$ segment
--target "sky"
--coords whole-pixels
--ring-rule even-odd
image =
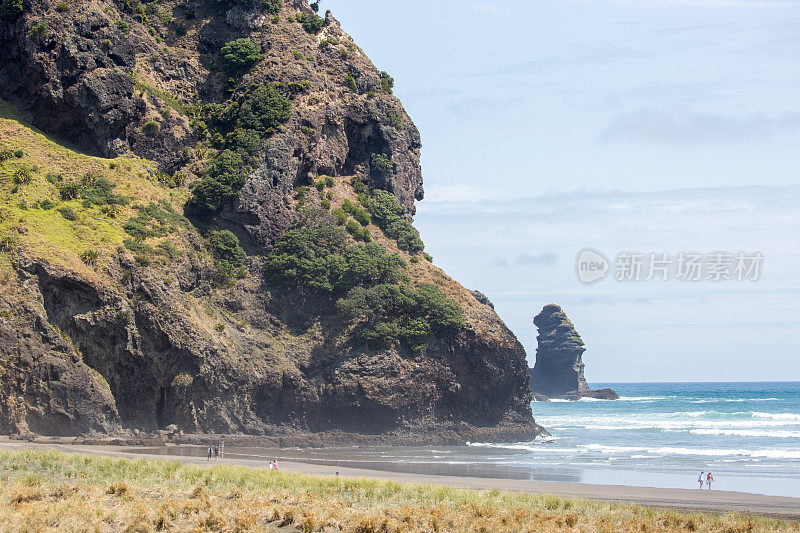
[[[330,10],[377,66],[395,77],[395,92],[420,130],[423,144],[422,164],[426,198],[418,203],[415,223],[437,265],[468,288],[482,290],[525,347],[531,366],[535,362],[536,330],[531,320],[548,302],[562,305],[586,344],[586,373],[589,383],[623,381],[731,381],[800,380],[800,99],[800,2],[776,0],[407,0],[403,2],[323,0],[321,8]],[[758,273],[739,281],[706,279],[720,251],[726,259],[761,257]],[[608,263],[606,277],[588,285],[578,278],[577,256],[587,248],[600,253]],[[699,281],[676,280],[677,257],[699,254],[706,262]],[[667,254],[667,280],[647,280],[650,254]],[[619,281],[629,258],[645,261],[640,279]]]

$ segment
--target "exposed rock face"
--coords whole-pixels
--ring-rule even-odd
[[[618,399],[618,395],[610,389],[592,390],[588,387],[584,374],[584,364],[581,358],[586,348],[580,336],[564,312],[558,305],[548,304],[533,320],[539,331],[535,366],[530,371],[530,386],[535,395],[543,395],[549,398],[577,399],[584,397],[607,399]]]
[[[173,242],[182,252],[165,262],[138,262],[115,244],[95,269],[81,263],[74,250],[48,257],[17,229],[24,244],[12,254],[0,253],[0,266],[10,264],[0,297],[0,431],[67,435],[135,430],[267,434],[288,430],[374,433],[403,432],[489,440],[526,440],[541,431],[532,418],[524,348],[490,307],[425,260],[415,267],[412,275],[435,283],[463,308],[466,326],[450,339],[432,339],[415,353],[399,346],[373,350],[352,342],[333,305],[291,288],[268,286],[261,276],[264,255],[295,218],[294,191],[322,173],[340,179],[359,174],[372,186],[394,192],[409,221],[423,196],[419,132],[391,92],[382,90],[380,73],[330,14],[320,35],[309,35],[287,15],[311,12],[306,1],[287,1],[279,18],[256,16],[237,8],[225,11],[215,1],[195,6],[196,16],[188,17],[186,5],[176,1],[159,4],[177,17],[169,24],[154,23],[154,34],[115,4],[70,4],[70,11],[59,13],[43,0],[30,0],[21,19],[0,23],[0,98],[14,102],[35,126],[92,154],[107,157],[129,152],[150,160],[163,172],[182,171],[191,179],[202,174],[206,162],[196,149],[197,135],[183,106],[224,101],[229,75],[215,68],[222,43],[246,36],[260,44],[265,57],[240,83],[308,83],[308,90],[293,99],[291,119],[272,137],[237,198],[223,208],[214,225],[234,231],[247,251],[247,276],[222,290],[213,283],[215,272],[205,243],[196,229],[183,229]],[[395,171],[381,176],[370,169],[370,155],[379,152],[390,156]],[[357,92],[342,85],[347,72],[355,78]],[[46,32],[30,32],[36,21],[47,21]],[[143,132],[147,121],[158,121],[158,131]],[[321,46],[326,38],[339,46]]]

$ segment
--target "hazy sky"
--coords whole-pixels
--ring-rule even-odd
[[[537,341],[531,318],[548,302],[561,303],[586,342],[586,373],[590,381],[671,381],[800,380],[800,148],[800,2],[767,0],[421,1],[323,0],[322,9],[330,9],[376,64],[396,77],[395,91],[422,133],[426,199],[419,203],[416,224],[437,264],[466,286],[484,291],[525,346],[532,365]],[[764,257],[759,281],[616,281],[613,276],[588,286],[576,278],[576,255],[584,248],[597,249],[613,262],[618,253],[761,252]]]

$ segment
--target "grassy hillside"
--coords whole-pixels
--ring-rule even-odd
[[[119,254],[136,255],[143,261],[141,244],[146,244],[156,250],[169,250],[168,242],[179,247],[178,226],[191,229],[179,216],[188,191],[179,188],[171,189],[158,183],[161,176],[150,162],[131,156],[108,159],[88,156],[63,146],[23,123],[10,106],[0,103],[0,267],[4,283],[10,275],[8,253],[15,251],[76,273],[101,286],[110,282],[115,272],[113,267]],[[169,213],[175,230],[159,238],[147,239],[143,242],[124,228],[125,223],[141,215],[141,208],[154,205],[159,213]],[[103,189],[104,182],[110,184],[110,188]]]
[[[797,523],[738,514],[721,515],[665,511],[629,505],[594,502],[537,494],[457,489],[434,485],[396,483],[388,481],[318,477],[259,469],[225,466],[199,467],[170,461],[113,459],[48,451],[0,451],[0,524],[12,530],[115,530],[274,531],[282,526],[289,531],[415,532],[442,531],[646,531],[798,531]]]

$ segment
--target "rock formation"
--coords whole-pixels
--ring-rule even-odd
[[[605,399],[619,399],[618,395],[610,389],[591,390],[588,385],[584,376],[584,364],[581,358],[586,348],[580,336],[560,306],[549,303],[533,320],[539,332],[535,366],[530,371],[530,386],[536,400],[545,401],[549,398],[571,399],[576,400],[582,397]]]
[[[367,216],[358,224],[345,213],[347,247],[368,239],[398,259],[407,291],[430,286],[459,309],[460,326],[428,333],[407,317],[389,315],[379,326],[414,333],[413,342],[371,342],[355,334],[364,317],[342,318],[334,288],[325,293],[289,279],[265,279],[264,264],[288,228],[304,224],[300,213],[312,207],[309,225],[332,219],[325,211],[369,205],[371,191],[388,191],[398,200],[401,222],[412,221],[415,200],[423,199],[419,132],[391,91],[393,80],[376,68],[330,14],[318,19],[305,0],[262,1],[272,13],[246,11],[258,3],[214,2],[84,2],[56,9],[46,0],[26,0],[23,12],[0,19],[0,97],[20,111],[0,114],[0,184],[0,432],[66,435],[153,432],[173,426],[186,433],[284,434],[288,432],[348,432],[362,434],[418,434],[432,441],[445,434],[449,440],[527,440],[541,431],[532,419],[525,350],[491,307],[440,271],[420,250],[411,250],[393,235],[402,224],[383,229]],[[233,145],[249,164],[240,182],[224,175],[238,190],[227,189],[212,216],[198,223],[182,217],[185,202],[216,172],[216,161]],[[292,108],[285,121],[261,129],[249,148],[235,140],[252,133],[256,106],[247,100],[255,87],[272,87]],[[220,49],[228,42],[245,38],[256,45],[246,70],[226,71]],[[227,257],[211,243],[212,231],[230,231],[243,250]],[[215,120],[235,118],[231,131],[215,130]],[[110,184],[99,200],[95,183]],[[48,139],[26,126],[27,122],[49,135]]]

